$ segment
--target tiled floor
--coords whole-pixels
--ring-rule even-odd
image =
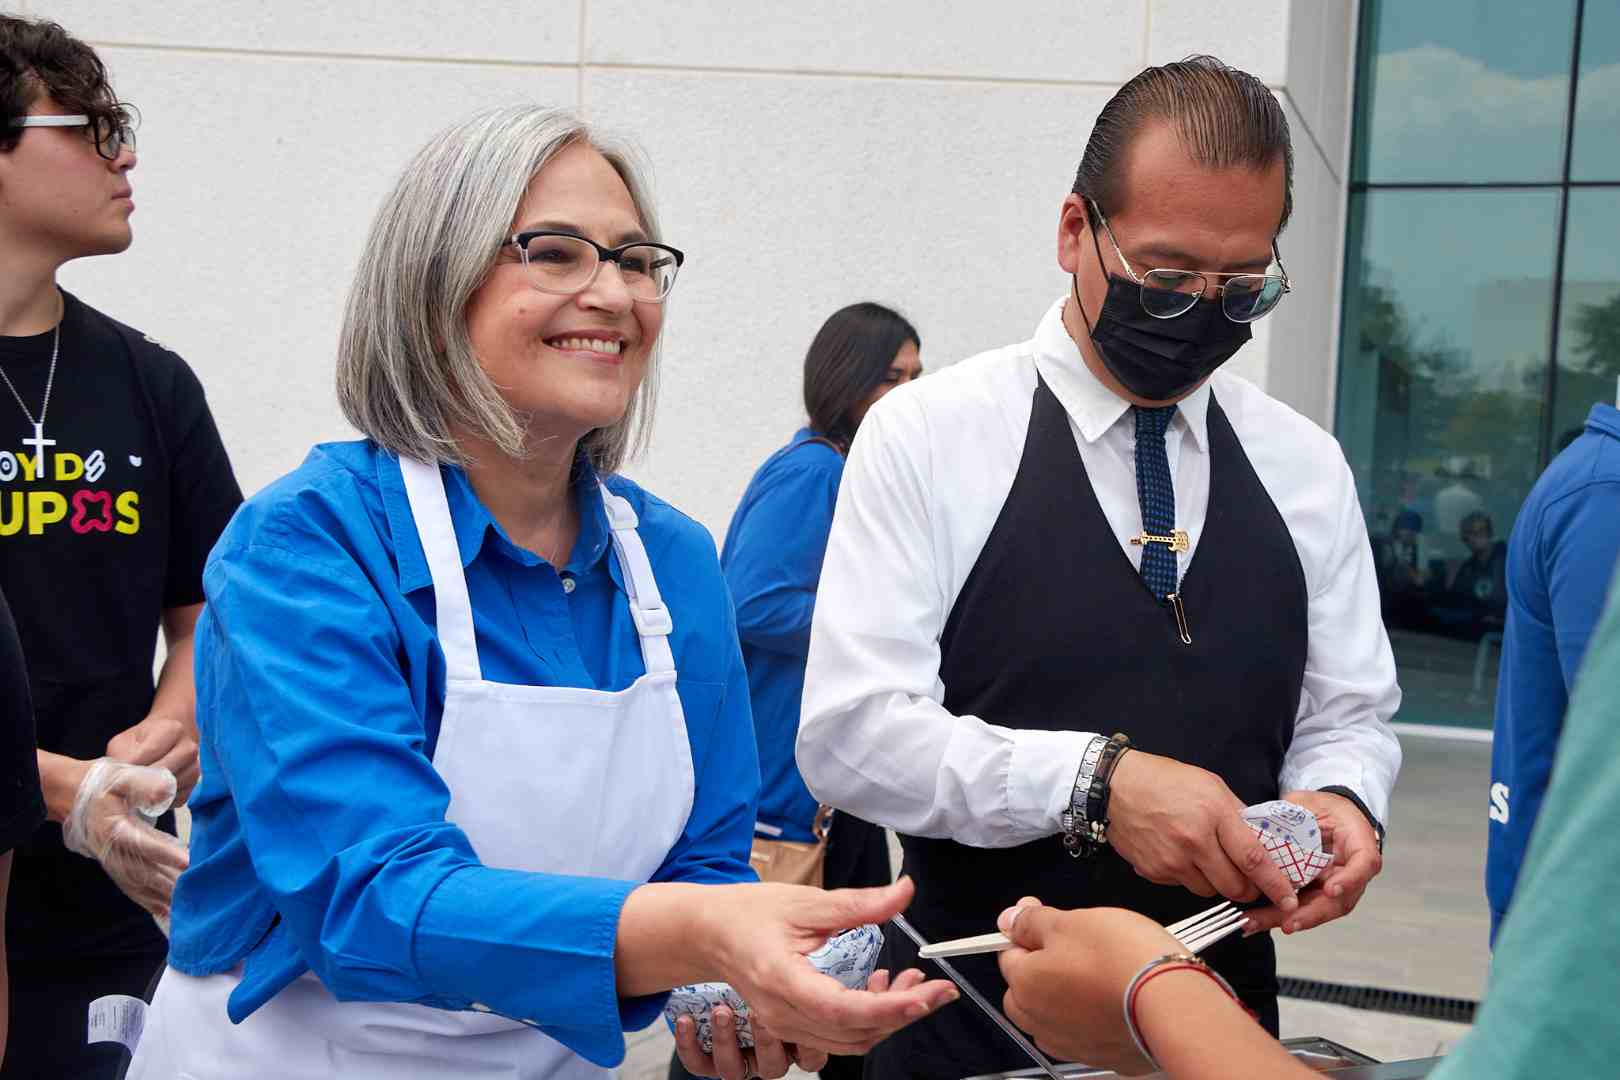
[[[1320,980],[1476,999],[1482,995],[1488,962],[1488,919],[1482,893],[1489,744],[1410,737],[1403,739],[1405,761],[1392,809],[1384,870],[1351,917],[1306,933],[1279,939],[1279,967],[1282,974]],[[1282,1012],[1283,1035],[1322,1035],[1386,1061],[1430,1055],[1449,1047],[1466,1029],[1459,1025],[1409,1019],[1315,1003],[1284,1001]],[[622,1075],[627,1080],[662,1080],[672,1044],[662,1023],[636,1036]]]

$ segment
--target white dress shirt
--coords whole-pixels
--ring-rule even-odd
[[[940,640],[946,621],[998,518],[1022,458],[1038,372],[1066,410],[1082,461],[1122,549],[1139,565],[1141,549],[1127,541],[1143,531],[1134,470],[1134,419],[1129,406],[1092,376],[1062,321],[1062,301],[1050,309],[1032,340],[971,358],[887,394],[864,418],[846,464],[817,596],[797,749],[798,768],[817,799],[898,831],[985,847],[1009,847],[1058,832],[1091,731],[1015,730],[944,709]],[[1346,786],[1384,823],[1402,752],[1388,722],[1400,701],[1393,658],[1382,620],[1373,559],[1351,472],[1333,437],[1237,375],[1220,372],[1181,404],[1165,438],[1176,491],[1176,522],[1197,549],[1209,494],[1208,405],[1212,391],[1293,537],[1308,589],[1308,651],[1294,733],[1279,779],[1282,790]],[[1043,547],[1066,542],[1062,535],[1029,536],[1029,573],[1041,574]],[[1112,715],[1074,716],[1075,726],[1109,734],[1120,726]],[[1075,618],[1108,619],[1110,612],[1081,610]]]

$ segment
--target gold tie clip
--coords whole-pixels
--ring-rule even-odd
[[[1184,553],[1190,551],[1190,540],[1189,535],[1185,530],[1175,529],[1167,536],[1144,533],[1130,539],[1130,544],[1139,546],[1151,543],[1159,543],[1167,545],[1172,552]]]

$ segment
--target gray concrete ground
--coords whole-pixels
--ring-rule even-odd
[[[1442,739],[1404,737],[1405,761],[1393,802],[1384,869],[1351,917],[1306,933],[1278,939],[1279,971],[1286,976],[1475,999],[1482,997],[1488,962],[1488,916],[1483,896],[1486,791],[1488,786],[1489,744]],[[1286,1036],[1320,1035],[1388,1062],[1444,1052],[1467,1030],[1464,1026],[1286,999],[1282,1006],[1282,1033]],[[673,1043],[661,1022],[633,1038],[623,1080],[662,1080]]]
[[[1490,747],[1487,743],[1408,737],[1402,739],[1405,759],[1392,806],[1384,869],[1351,917],[1299,935],[1278,938],[1279,970],[1284,975],[1478,1000],[1483,996],[1489,961],[1489,917],[1482,892]],[[1427,1055],[1449,1047],[1465,1029],[1460,1026],[1303,1002],[1283,1003],[1283,1035],[1320,1034],[1385,1061]]]

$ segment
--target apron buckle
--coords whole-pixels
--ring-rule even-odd
[[[630,606],[631,615],[639,634],[644,637],[669,635],[673,629],[673,621],[667,606],[662,603],[653,608],[642,608],[634,604]]]

